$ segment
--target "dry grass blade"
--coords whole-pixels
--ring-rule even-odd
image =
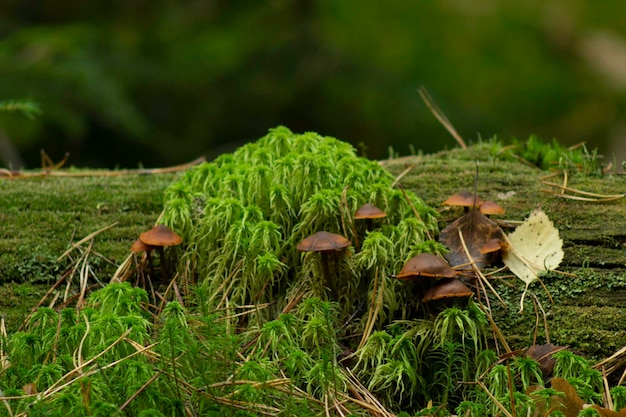
[[[160,372],[157,372],[133,394],[119,407],[119,411],[123,411],[127,406],[131,404],[134,399],[138,396],[150,385],[160,376]]]
[[[69,371],[42,393],[40,394],[42,398],[47,398],[59,392],[64,388],[70,385],[80,378],[89,376],[106,369],[116,366],[124,361],[140,354],[147,350],[151,349],[157,345],[155,344],[151,344],[124,357],[108,364],[94,367],[87,371],[84,371],[85,368],[95,362],[122,341],[124,341],[132,329],[128,329],[114,342],[92,358],[71,370]]]
[[[546,340],[546,343],[550,343],[550,338],[548,325],[547,316],[543,307],[537,296],[533,293],[532,295],[533,299],[536,317],[535,334],[534,332],[533,344],[537,344],[537,336],[538,330],[539,316],[537,310],[538,309],[540,310],[543,316],[544,331]]]
[[[465,242],[461,228],[458,231],[460,241],[467,257],[470,261],[471,266],[476,273],[478,278],[482,282],[486,284],[492,292],[505,308],[507,307],[504,301],[482,273],[475,263],[473,259]]]
[[[10,405],[7,399],[3,399],[3,403],[5,406],[10,417],[13,417],[14,415]]]
[[[609,384],[606,373],[604,367],[602,367],[603,386],[604,390],[603,394],[604,404],[605,408],[607,408],[611,410],[615,410],[614,406],[611,393]]]
[[[90,252],[93,247],[94,240],[92,238],[88,247],[85,252],[82,263],[80,273],[80,291],[79,296],[76,307],[77,311],[81,309],[84,305],[85,301],[85,295],[87,290],[89,274],[88,273],[89,269],[89,265],[88,261]]]
[[[75,249],[79,247],[83,244],[91,240],[99,234],[116,226],[120,222],[115,222],[111,224],[88,235],[76,243],[72,243],[70,248],[63,253],[62,255],[57,258],[57,262],[61,261],[64,258],[68,255]]]
[[[554,195],[558,197],[563,198],[581,201],[596,202],[608,202],[617,200],[626,197],[626,194],[601,194],[589,192],[572,188],[566,185],[563,185],[548,181],[542,181],[542,184],[561,190],[558,193],[550,189],[546,189],[541,191]],[[568,194],[564,193],[568,191]]]
[[[476,381],[476,382],[485,392],[491,399],[494,403],[500,410],[502,414],[508,417],[513,417],[513,416],[502,404],[487,388],[481,381]]]
[[[478,305],[485,314],[489,322],[493,332],[495,335],[497,340],[502,344],[504,348],[507,354],[513,353],[507,342],[504,336],[495,322],[489,311],[488,312],[483,305],[479,304]]]
[[[609,357],[599,362],[592,367],[595,369],[604,369],[608,376],[609,375],[626,363],[626,345]],[[625,369],[620,379],[618,385],[621,385],[626,377],[626,371]]]
[[[355,394],[359,395],[360,399],[350,397],[346,394],[338,391],[338,394],[348,399],[353,403],[371,412],[373,416],[386,417],[396,417],[396,415],[386,410],[385,408],[371,392],[364,386],[361,383],[349,369],[343,369],[342,372],[346,378],[346,380],[351,391]]]
[[[6,350],[5,344],[8,339],[7,331],[6,330],[5,321],[4,317],[0,317],[0,337],[2,338],[0,341],[0,369],[4,370],[8,368],[10,364]]]
[[[131,268],[134,255],[135,254],[131,253],[125,259],[118,267],[112,277],[110,281],[111,283],[116,282],[125,282],[131,274],[132,268]]]
[[[362,337],[357,349],[361,349],[367,341],[374,327],[379,310],[382,305],[385,286],[385,280],[383,276],[380,280],[380,289],[378,285],[379,277],[379,269],[376,267],[373,287],[371,304],[368,310],[368,317]]]
[[[429,109],[437,119],[446,129],[453,137],[461,147],[463,149],[467,149],[467,145],[465,143],[463,139],[458,133],[452,124],[441,110],[437,106],[425,87],[421,86],[418,91],[422,99],[425,103]]]
[[[410,165],[397,176],[391,186],[392,188],[396,186],[405,175],[406,175],[419,164],[417,163],[413,163],[415,164]]]

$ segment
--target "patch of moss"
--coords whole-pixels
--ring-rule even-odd
[[[0,288],[0,311],[5,321],[7,332],[10,333],[17,330],[31,311],[37,304],[49,288],[48,286],[38,284],[22,283],[4,283]]]
[[[117,226],[98,235],[94,242],[93,250],[103,257],[95,256],[90,260],[95,273],[102,277],[110,276],[127,254],[132,241],[155,221],[162,209],[163,190],[178,178],[178,174],[110,176],[89,176],[87,171],[83,177],[52,177],[10,179],[4,178],[0,180],[0,224],[2,223],[0,245],[0,282],[50,282],[59,278],[59,272],[67,267],[67,261],[60,263],[56,260],[72,243],[117,221]]]

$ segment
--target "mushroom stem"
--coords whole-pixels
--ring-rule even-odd
[[[322,273],[324,281],[324,285],[327,286],[330,290],[332,296],[333,290],[331,287],[330,272],[329,264],[329,260],[328,258],[329,254],[324,252],[320,252],[322,268]]]
[[[150,271],[151,276],[153,277],[155,276],[154,271],[154,267],[151,252],[152,252],[151,248],[150,250],[145,251],[148,264]]]
[[[156,248],[159,254],[161,266],[161,270],[164,278],[169,278],[169,275],[166,263],[166,261],[163,247],[160,246]]]

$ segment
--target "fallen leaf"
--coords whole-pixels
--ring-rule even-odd
[[[539,275],[557,268],[560,264],[564,255],[562,248],[563,243],[556,228],[545,212],[540,209],[536,209],[531,214],[517,229],[506,237],[507,247],[502,256],[504,264],[519,278],[526,283],[525,289],[520,302],[520,307],[523,311],[523,300],[529,284],[538,279]]]
[[[469,265],[472,260],[479,269],[489,265],[496,256],[492,253],[481,253],[481,250],[487,242],[493,239],[504,239],[502,230],[495,222],[481,213],[475,206],[441,231],[439,240],[451,251],[445,255],[451,266]],[[469,259],[460,239],[459,232],[461,232],[469,253],[472,259]],[[471,270],[470,265],[466,269]]]

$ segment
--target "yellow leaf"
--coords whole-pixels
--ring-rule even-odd
[[[520,302],[520,307],[523,311],[523,299],[529,284],[538,279],[539,275],[557,268],[560,264],[564,255],[562,248],[563,243],[555,226],[542,209],[536,209],[531,214],[517,229],[506,237],[507,247],[502,256],[503,261],[513,274],[525,282],[526,286]]]

